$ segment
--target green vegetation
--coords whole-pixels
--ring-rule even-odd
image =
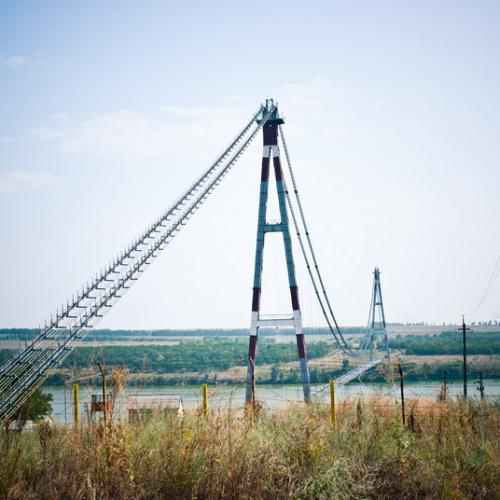
[[[248,348],[248,339],[205,338],[200,341],[183,341],[176,345],[164,346],[156,345],[134,346],[107,346],[94,348],[88,347],[79,348],[72,352],[65,361],[64,366],[84,367],[89,365],[89,359],[105,359],[108,365],[122,365],[133,371],[159,371],[167,373],[213,370],[224,370],[236,365],[246,365],[246,355]],[[290,343],[280,343],[264,338],[259,341],[258,353],[259,363],[271,363],[291,361],[296,360],[296,347]],[[310,358],[314,359],[332,351],[331,343],[322,342],[309,345],[308,353]]]
[[[37,388],[31,395],[28,400],[24,403],[14,415],[13,418],[22,424],[23,424],[28,420],[36,421],[52,413],[52,407],[51,402],[53,398],[51,394],[43,393],[41,388]]]
[[[413,335],[399,336],[390,339],[390,345],[393,350],[401,350],[408,355],[435,355],[458,354],[462,354],[462,335],[456,332],[444,332],[434,335]],[[467,350],[470,355],[500,355],[500,332],[472,332],[467,334]]]
[[[191,498],[204,499],[260,499],[455,498],[489,499],[498,497],[500,407],[495,403],[431,403],[416,400],[407,402],[408,428],[402,426],[399,406],[387,399],[340,403],[337,409],[337,428],[333,430],[326,406],[293,407],[282,411],[244,418],[240,411],[214,411],[208,420],[196,415],[159,417],[143,423],[113,422],[106,428],[101,424],[83,427],[78,434],[66,426],[42,427],[35,431],[16,434],[0,431],[0,497],[5,499],[86,498],[113,499]]]
[[[50,386],[63,384],[66,378],[62,373],[70,369],[83,369],[96,366],[98,360],[104,360],[107,367],[118,366],[126,367],[131,373],[149,374],[147,383],[155,385],[197,384],[203,382],[217,382],[217,373],[237,366],[246,366],[247,360],[246,355],[248,347],[247,339],[211,338],[200,340],[185,340],[176,345],[145,345],[123,346],[78,347],[69,355],[61,366],[61,372],[51,375],[47,382]],[[296,363],[297,358],[296,347],[293,342],[283,343],[265,337],[259,340],[258,355],[258,365],[271,365],[271,374],[265,378],[259,377],[259,383],[296,383],[300,381],[299,371],[295,368],[284,368],[282,363],[291,362]],[[322,341],[308,344],[308,356],[311,361],[325,356],[333,351],[331,342]],[[343,371],[340,367],[336,370],[311,368],[311,382],[327,381],[334,375],[339,374]],[[0,350],[0,362],[4,361],[15,351],[7,350]],[[226,382],[241,382],[240,379],[230,380]]]
[[[68,357],[62,367],[75,367],[80,368],[89,366],[95,359],[105,359],[108,366],[117,365],[126,366],[131,372],[157,372],[166,373],[205,372],[211,370],[225,370],[231,367],[247,365],[246,355],[248,347],[247,339],[205,338],[201,341],[183,341],[176,345],[166,346],[157,345],[135,346],[108,346],[92,348],[88,347],[77,348]],[[264,364],[292,361],[297,360],[296,347],[291,343],[279,343],[271,339],[262,338],[259,342],[258,353],[259,363]],[[308,353],[311,360],[321,357],[332,351],[332,346],[325,341],[309,345]]]
[[[102,329],[88,331],[83,340],[85,342],[123,341],[133,340],[136,342],[158,340],[165,340],[182,337],[185,338],[193,337],[202,338],[210,337],[219,338],[227,337],[231,338],[244,337],[248,337],[248,329],[208,329],[174,330],[165,329],[161,330],[115,330]],[[38,333],[37,329],[13,328],[9,329],[0,329],[0,340],[12,340],[23,341],[31,339]],[[332,335],[327,328],[305,328],[305,334],[323,335],[328,339]],[[362,333],[367,329],[360,327],[347,327],[342,329],[345,334],[357,334]],[[271,336],[277,335],[275,329],[269,328],[262,328],[259,332],[260,337]],[[292,331],[283,330],[284,336]]]
[[[47,383],[51,385],[62,385],[67,378],[68,370],[77,371],[96,367],[97,361],[102,360],[108,367],[119,366],[126,367],[129,372],[146,376],[141,382],[134,378],[132,383],[144,383],[155,385],[197,384],[204,382],[216,383],[222,381],[226,383],[242,382],[241,372],[230,375],[226,374],[221,378],[220,374],[230,368],[246,366],[247,337],[210,335],[199,340],[195,339],[181,340],[175,345],[150,345],[79,347],[68,356],[58,372],[52,375]],[[462,366],[460,360],[435,363],[431,358],[438,354],[461,354],[461,338],[456,332],[446,332],[436,335],[413,335],[401,336],[391,339],[392,351],[408,355],[426,356],[424,363],[404,362],[405,377],[409,381],[441,380],[445,370],[450,380],[462,378]],[[300,375],[296,365],[296,348],[293,342],[283,343],[265,336],[259,340],[257,366],[268,365],[266,370],[257,370],[258,383],[300,383]],[[311,383],[324,383],[350,369],[347,361],[341,366],[334,366],[325,361],[320,365],[315,362],[335,351],[332,342],[326,339],[319,342],[309,342],[308,355],[310,362]],[[470,355],[500,355],[500,332],[474,333],[469,334],[468,349]],[[472,377],[481,370],[486,378],[500,378],[500,364],[496,358],[469,359],[469,371]],[[381,368],[363,375],[363,381],[386,381],[386,367]],[[5,362],[15,351],[7,349],[0,349],[0,363]]]
[[[406,382],[412,382],[439,381],[443,379],[444,372],[446,371],[448,380],[461,380],[463,376],[463,365],[461,361],[457,361],[437,363],[426,363],[419,364],[412,362],[402,362]],[[498,361],[490,360],[488,361],[469,361],[468,366],[468,371],[471,382],[476,379],[480,370],[485,378],[500,378],[500,365]],[[383,382],[387,380],[387,368],[383,365],[376,370],[366,373],[363,377],[363,382]]]
[[[409,382],[442,381],[445,370],[449,380],[461,380],[463,376],[461,361],[455,361],[444,363],[425,363],[421,364],[405,362],[402,363],[405,379]],[[285,370],[274,364],[271,368],[271,379],[259,379],[259,383],[300,383],[300,376],[299,371],[293,368]],[[470,362],[468,365],[468,372],[471,377],[477,376],[480,370],[485,378],[500,378],[500,363],[493,361],[487,362]],[[312,365],[310,368],[311,383],[328,383],[329,380],[337,377],[349,370],[345,368],[330,369],[326,368],[319,368]],[[389,371],[395,369],[388,364],[383,364],[372,371],[368,372],[362,376],[362,382],[385,382],[393,376],[388,376]],[[277,373],[282,375],[275,377],[272,376]]]

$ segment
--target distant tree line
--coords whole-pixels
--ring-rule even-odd
[[[411,355],[450,355],[462,353],[462,335],[454,331],[453,332],[447,331],[439,334],[431,335],[411,335],[399,336],[390,339],[390,345],[393,350],[401,350],[404,354]],[[472,332],[467,335],[467,352],[472,355],[477,354],[489,355],[500,354],[500,332],[482,332],[478,333]]]
[[[97,361],[104,361],[107,367],[118,366],[126,367],[131,373],[144,373],[149,383],[161,385],[170,384],[196,384],[202,382],[217,382],[217,373],[238,366],[247,366],[247,339],[235,334],[232,338],[219,333],[232,330],[219,330],[217,335],[204,336],[202,340],[181,340],[177,345],[148,345],[80,347],[71,352],[58,371],[49,378],[48,384],[63,384],[67,377],[63,374],[70,369],[82,369],[96,366]],[[257,365],[270,365],[271,369],[259,374],[259,383],[300,383],[299,370],[283,364],[297,361],[295,342],[279,342],[263,335],[258,344]],[[436,335],[409,335],[390,338],[392,351],[410,355],[462,354],[461,336],[455,332],[444,332]],[[308,343],[311,382],[326,382],[350,369],[347,358],[341,367],[327,367],[315,366],[315,360],[323,358],[335,350],[330,339]],[[450,379],[461,378],[462,363],[458,360],[447,363],[405,363],[405,378],[410,381],[421,380],[440,380],[445,369]],[[500,355],[500,332],[479,333],[471,332],[468,337],[468,354]],[[483,360],[480,365],[472,363],[470,367],[471,373],[481,370],[485,377],[500,377],[500,369],[494,361]],[[387,375],[382,368],[365,374],[362,380],[371,381],[383,381]],[[0,349],[0,364],[4,363],[16,350]],[[178,335],[180,330],[168,330]],[[33,330],[20,330],[25,333]],[[199,337],[201,331],[196,331]]]
[[[200,341],[184,340],[175,345],[104,346],[100,347],[80,347],[74,350],[65,360],[62,367],[75,367],[80,368],[95,364],[95,360],[104,359],[107,365],[117,365],[126,366],[131,372],[161,372],[168,373],[210,370],[223,370],[240,365],[246,365],[248,344],[247,339],[205,338]],[[258,345],[258,362],[264,364],[291,361],[297,359],[296,348],[293,343],[283,343],[277,342],[273,339],[261,338]],[[308,347],[308,354],[311,359],[322,357],[333,351],[332,342],[320,342],[311,343]]]
[[[242,329],[191,329],[187,330],[177,329],[143,330],[120,330],[101,329],[88,331],[83,340],[91,342],[94,341],[117,341],[121,339],[129,339],[134,336],[134,340],[149,340],[157,338],[180,337],[247,337],[249,333],[249,329]],[[29,340],[36,336],[39,331],[38,329],[16,328],[0,329],[0,340]],[[328,328],[305,328],[305,333],[311,335],[321,335],[330,336],[331,334]],[[360,334],[366,332],[366,328],[360,327],[346,327],[341,330],[346,334]],[[259,336],[276,336],[276,331],[272,328],[262,328],[259,332]],[[281,330],[281,334],[286,335],[293,332],[290,330]]]
[[[145,374],[144,378],[134,378],[129,381],[129,385],[155,385],[159,386],[196,385],[203,383],[218,384],[220,380],[218,372],[213,370],[202,369],[195,373],[179,372],[163,375],[159,373]],[[448,381],[462,381],[462,365],[460,361],[453,362],[429,364],[404,363],[403,367],[406,381],[411,382],[424,382],[441,381],[446,370]],[[259,384],[300,384],[300,373],[298,368],[289,368],[280,363],[276,363],[271,366],[271,372],[260,372],[258,363],[256,373]],[[500,368],[498,364],[473,362],[468,365],[469,381],[473,383],[480,370],[486,379],[490,378],[500,378]],[[310,363],[310,377],[311,383],[327,383],[331,378],[336,378],[347,371],[339,367],[331,368],[317,367]],[[387,365],[382,365],[371,371],[364,374],[361,378],[360,382],[378,382],[397,381],[395,370],[390,370]],[[63,385],[68,378],[62,373],[55,373],[48,378],[46,385]],[[86,384],[99,386],[100,380],[97,375],[94,379],[86,379]],[[240,378],[231,379],[226,376],[223,383],[235,383],[239,384],[244,381]]]

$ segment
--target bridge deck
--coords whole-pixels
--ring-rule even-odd
[[[346,384],[368,371],[382,362],[382,359],[378,359],[366,363],[344,374],[335,380],[337,384]]]

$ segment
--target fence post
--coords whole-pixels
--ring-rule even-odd
[[[356,414],[357,424],[358,428],[361,428],[363,421],[363,412],[361,404],[361,399],[359,398],[357,402],[356,410]]]
[[[484,390],[483,377],[483,373],[481,370],[479,373],[479,378],[478,383],[479,385],[477,389],[480,393],[480,397],[483,402],[484,398]]]
[[[73,395],[74,417],[74,424],[75,430],[77,430],[79,426],[79,420],[80,422],[79,413],[79,385],[74,383],[73,388]]]
[[[63,386],[64,390],[63,395],[64,393],[64,422],[66,426],[67,424],[67,394],[66,396],[67,388],[67,382],[65,381]]]
[[[329,382],[330,386],[330,412],[331,422],[334,429],[336,426],[336,422],[335,401],[335,380],[331,379]]]
[[[401,400],[402,418],[403,426],[405,426],[405,411],[404,390],[404,381],[403,372],[400,362],[398,365],[398,369],[400,377],[400,382]]]
[[[206,383],[202,384],[202,413],[205,418],[208,418],[208,386]]]
[[[104,426],[105,425],[106,426],[108,422],[107,407],[107,401],[106,380],[106,376],[104,366],[101,362],[98,362],[98,366],[101,374],[102,386],[103,409]]]
[[[447,379],[447,371],[445,370],[443,374],[443,380],[442,397],[442,401],[445,402],[447,401],[448,388]]]

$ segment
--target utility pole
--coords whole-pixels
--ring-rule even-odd
[[[463,387],[464,399],[468,398],[467,397],[467,356],[466,337],[466,333],[472,330],[466,326],[464,316],[462,316],[462,326],[457,331],[462,332],[463,342]]]

